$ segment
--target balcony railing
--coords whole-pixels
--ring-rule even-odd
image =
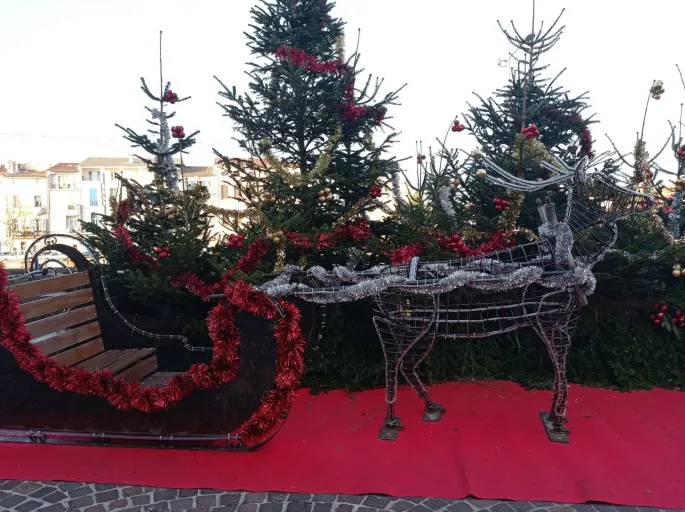
[[[43,229],[39,230],[34,230],[21,230],[15,233],[14,236],[16,238],[38,238],[47,234],[46,230]]]
[[[75,184],[73,183],[49,183],[49,188],[52,190],[75,190],[76,188]]]

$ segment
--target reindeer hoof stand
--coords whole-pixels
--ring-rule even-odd
[[[381,429],[379,433],[379,440],[394,441],[397,439],[399,431],[404,429],[399,417],[391,415],[387,416]]]
[[[547,412],[542,412],[540,415],[549,439],[552,442],[569,444],[569,439],[568,434],[571,432],[564,427],[562,422],[554,418],[552,414]]]
[[[432,402],[428,402],[425,407],[423,419],[424,422],[439,422],[441,419],[442,413],[447,412],[444,406],[438,403]]]

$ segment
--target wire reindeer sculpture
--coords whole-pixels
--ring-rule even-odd
[[[452,340],[485,338],[529,327],[535,331],[547,347],[555,371],[552,406],[548,413],[540,413],[551,442],[569,442],[565,426],[568,394],[567,361],[572,334],[580,307],[587,304],[587,296],[594,292],[595,283],[592,268],[614,244],[618,234],[616,221],[626,216],[648,210],[654,202],[652,197],[620,186],[612,177],[599,171],[588,174],[589,159],[585,157],[573,169],[557,158],[556,164],[540,163],[552,175],[547,180],[531,182],[513,175],[486,158],[487,179],[491,184],[522,192],[534,192],[553,185],[564,185],[567,195],[563,221],[559,222],[555,207],[549,198],[537,203],[542,222],[539,228],[540,240],[515,247],[468,258],[421,262],[417,257],[406,264],[382,266],[360,272],[337,266],[331,273],[317,266],[303,273],[293,266],[261,288],[270,295],[294,295],[311,302],[324,303],[348,301],[373,296],[375,305],[373,320],[384,351],[386,382],[386,416],[378,438],[393,441],[403,427],[395,412],[398,378],[401,373],[425,404],[424,421],[439,421],[446,408],[432,400],[416,370],[430,353],[436,338]],[[293,277],[303,277],[316,280],[324,286],[312,287],[300,281],[293,283]]]

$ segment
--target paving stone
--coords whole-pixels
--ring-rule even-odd
[[[157,503],[147,506],[143,507],[144,512],[165,512],[169,511],[169,503],[167,502],[160,502],[162,503]]]
[[[95,494],[94,496],[96,503],[104,503],[112,501],[119,499],[119,489],[111,489],[113,490],[108,490],[104,492],[100,492]]]
[[[126,508],[128,505],[128,500],[126,499],[121,499],[110,502],[107,507],[108,511],[111,511],[119,509]]]
[[[200,492],[200,494],[221,494],[223,491],[212,489],[201,489]]]
[[[314,502],[323,503],[332,503],[336,501],[338,495],[336,494],[314,494],[313,496],[313,500]]]
[[[593,504],[594,507],[597,511],[602,512],[616,512],[616,508],[612,505],[606,504]]]
[[[422,505],[430,509],[431,510],[436,511],[440,510],[449,504],[444,500],[436,498],[429,498],[422,502]]]
[[[405,512],[415,506],[415,504],[409,502],[404,500],[398,500],[390,505],[390,509],[396,512]],[[466,511],[457,510],[456,512],[464,512]],[[469,506],[469,512],[473,511]]]
[[[84,483],[80,482],[62,482],[57,485],[57,488],[62,491],[66,491],[84,486]]]
[[[68,509],[61,503],[57,503],[48,506],[37,509],[38,512],[63,512]],[[104,509],[95,511],[90,509],[84,509],[84,512],[105,512]]]
[[[3,508],[10,510],[17,505],[22,502],[26,501],[27,497],[22,495],[14,494],[3,499],[0,503],[0,509]]]
[[[99,492],[111,490],[119,487],[118,485],[114,484],[94,484],[94,486],[95,490]]]
[[[218,499],[218,495],[205,495],[203,496],[198,496],[195,501],[196,501],[196,508],[209,508],[217,506]]]
[[[430,509],[422,505],[417,505],[411,509],[410,508],[410,512],[432,512]]]
[[[259,505],[254,503],[245,503],[247,504],[243,504],[238,507],[238,512],[257,512]]]
[[[263,503],[267,498],[267,493],[261,492],[252,492],[245,495],[244,503],[249,503],[256,504]]]
[[[121,489],[121,494],[123,497],[127,497],[136,496],[143,494],[146,490],[142,487],[138,486],[126,486]]]
[[[56,491],[56,488],[51,486],[45,486],[30,494],[29,496],[38,499],[42,499],[43,497]]]
[[[654,508],[648,507],[638,507],[641,512],[660,512],[661,509]]]
[[[524,512],[522,511],[518,511],[512,507],[509,503],[505,502],[501,502],[489,508],[493,512]],[[532,510],[532,505],[528,504],[530,505]]]
[[[364,496],[356,495],[339,495],[338,497],[338,501],[343,503],[354,504],[361,504],[364,499]],[[290,500],[293,500],[292,495],[291,496]]]
[[[45,501],[49,503],[55,503],[63,501],[68,498],[67,494],[66,494],[61,491],[55,490],[55,491],[43,497],[43,501]]]
[[[270,492],[268,493],[267,502],[273,502],[271,503],[288,501],[289,496],[288,493],[276,492]]]
[[[33,511],[41,506],[43,504],[40,502],[35,500],[31,500],[18,505],[13,509],[17,512],[28,512]]]
[[[139,495],[131,497],[131,504],[135,506],[140,506],[149,504],[152,500],[151,501],[151,496],[147,494],[143,495]]]
[[[176,512],[184,512],[193,507],[193,498],[182,498],[184,499],[179,499],[171,501],[169,503],[170,510]]]
[[[223,506],[215,508],[214,508],[212,512],[236,512],[237,508],[238,507],[234,505],[230,505],[228,506]]]
[[[332,510],[333,504],[331,503],[315,503],[314,505],[313,512],[331,512]]]
[[[361,506],[357,509],[357,512],[377,512],[377,509],[371,507]]]
[[[167,501],[176,499],[178,494],[178,490],[174,489],[165,489],[163,490],[159,490],[153,493],[153,501],[158,502]]]
[[[394,500],[390,498],[383,496],[370,495],[365,498],[362,505],[369,507],[380,509],[384,509]]]
[[[624,506],[617,506],[615,507],[618,511],[619,512],[639,512],[639,511],[638,507]]]
[[[143,507],[144,512],[165,512],[169,511],[169,503],[167,502],[160,502],[162,503],[157,503],[147,506]]]
[[[0,501],[4,498],[10,495],[10,492],[6,491],[0,491]]]
[[[241,494],[235,493],[227,493],[219,496],[219,505],[233,505],[237,506],[240,502],[241,498]]]
[[[537,502],[533,501],[532,504],[535,508],[548,508],[554,505],[553,503],[549,502]]]
[[[419,504],[425,500],[427,498],[419,497],[405,497],[407,498],[402,498],[405,500],[415,504]]]
[[[270,502],[272,503],[266,502],[268,503],[261,504],[259,508],[259,512],[280,512],[282,511],[284,507],[284,503],[282,502]]]
[[[532,503],[523,501],[525,502],[508,502],[508,503],[512,508],[518,512],[527,512],[535,508]],[[593,512],[588,510],[584,512]]]
[[[287,506],[286,512],[310,512],[312,508],[311,503],[304,501],[291,501]],[[291,494],[291,500],[293,499],[292,496]]]
[[[89,485],[82,487],[74,489],[68,490],[67,493],[71,498],[77,498],[89,495],[92,495],[94,491]],[[39,497],[34,494],[32,496]]]
[[[178,492],[178,497],[181,498],[193,497],[198,495],[199,491],[198,489],[180,489]]]
[[[19,494],[28,495],[42,488],[43,484],[39,482],[27,481],[21,483],[12,490],[15,493]]]
[[[335,512],[351,512],[353,511],[355,506],[351,504],[343,503],[342,504],[338,504],[335,509]]]
[[[289,501],[294,502],[301,502],[310,501],[312,496],[311,494],[293,493],[291,493],[290,496]]]
[[[121,512],[141,512],[143,508],[139,507],[131,507],[118,511]]]
[[[0,484],[0,490],[11,490],[13,489],[22,483],[23,482],[19,481],[7,480]]]
[[[74,499],[67,502],[67,506],[71,509],[75,509],[82,508],[94,505],[94,498],[91,496],[85,496],[78,498]]]
[[[549,512],[574,512],[574,510],[571,505],[554,505],[549,508]]]
[[[500,502],[492,500],[469,499],[468,498],[467,502],[477,510],[481,510],[488,509],[494,506]],[[538,505],[535,506],[538,507]],[[550,505],[552,504],[547,504]]]
[[[93,506],[84,509],[84,512],[105,512],[105,507],[101,504]]]
[[[473,507],[468,503],[464,501],[458,501],[446,506],[446,510],[450,512],[473,512]]]

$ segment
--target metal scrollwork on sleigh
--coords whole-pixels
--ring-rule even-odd
[[[542,223],[539,227],[540,240],[515,247],[467,258],[424,262],[415,257],[408,264],[380,266],[359,273],[340,266],[330,271],[317,267],[303,271],[291,266],[261,289],[273,296],[291,295],[315,303],[344,302],[373,296],[375,305],[374,323],[383,348],[385,360],[387,413],[379,437],[384,440],[394,440],[403,426],[396,414],[397,383],[400,372],[425,403],[424,421],[439,421],[446,408],[432,400],[426,387],[420,380],[417,369],[429,354],[437,338],[452,340],[485,338],[530,326],[547,347],[554,369],[553,402],[549,412],[540,413],[551,442],[569,442],[565,426],[568,394],[567,362],[572,333],[579,311],[596,288],[592,268],[614,244],[617,237],[617,220],[631,214],[649,211],[653,204],[652,197],[620,186],[611,176],[601,172],[588,173],[589,160],[586,156],[573,169],[558,159],[555,164],[540,163],[552,176],[544,181],[532,182],[513,175],[486,158],[487,180],[493,185],[520,192],[535,192],[553,185],[564,185],[567,195],[563,220],[558,220],[555,205],[549,200],[537,204]]]

